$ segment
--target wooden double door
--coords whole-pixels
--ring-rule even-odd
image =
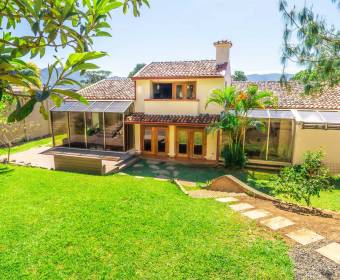
[[[169,151],[169,144],[168,137],[169,139],[168,132],[168,127],[162,126],[142,126],[142,138],[141,140],[143,153],[147,155],[163,156],[167,156]]]
[[[194,159],[204,159],[206,152],[206,134],[204,128],[196,128],[176,127],[176,156],[181,158]]]

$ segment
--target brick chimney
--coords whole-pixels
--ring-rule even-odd
[[[230,57],[230,49],[232,46],[232,42],[228,40],[222,40],[215,42],[214,45],[216,49],[216,62],[217,68],[224,72],[225,85],[227,86],[231,85],[231,78]]]

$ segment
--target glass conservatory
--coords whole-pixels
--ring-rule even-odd
[[[50,112],[53,141],[54,146],[107,151],[125,151],[133,148],[133,127],[124,123],[124,116],[132,111],[132,101],[91,101],[86,105],[77,101],[66,101],[59,107],[53,107]]]
[[[289,163],[292,161],[292,157],[294,145],[295,127],[298,123],[304,129],[323,129],[332,130],[336,129],[340,130],[340,111],[317,111],[295,110],[253,110],[248,112],[248,117],[257,120],[261,123],[261,129],[257,128],[248,128],[245,134],[244,141],[244,149],[250,162],[259,162],[263,161],[277,163]],[[221,150],[226,143],[228,143],[228,137],[226,133],[222,133]]]

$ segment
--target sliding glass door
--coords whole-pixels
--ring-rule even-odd
[[[83,112],[70,112],[69,115],[69,120],[70,140],[70,147],[79,148],[87,148],[85,134],[85,117]]]
[[[142,145],[142,150],[144,154],[154,155],[161,156],[167,156],[168,152],[168,127],[158,126],[143,126],[142,129],[142,137],[141,141]]]
[[[86,128],[87,144],[87,148],[90,149],[100,150],[104,150],[104,136],[103,113],[91,112],[87,112],[85,113],[86,117]]]
[[[177,127],[176,146],[176,156],[179,157],[191,159],[204,159],[205,151],[206,147],[205,142],[206,135],[204,129],[199,128],[195,128]]]
[[[53,134],[53,140],[54,146],[65,147],[69,147],[68,126],[68,116],[66,112],[51,112],[51,122]]]

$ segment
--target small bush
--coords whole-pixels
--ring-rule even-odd
[[[304,154],[304,162],[300,165],[296,165],[284,168],[280,173],[275,183],[275,192],[278,194],[282,194],[286,197],[292,198],[299,202],[304,201],[308,207],[311,205],[311,198],[314,196],[320,197],[320,190],[332,190],[334,187],[333,180],[327,167],[322,162],[325,154],[321,151],[313,152],[309,151]]]
[[[233,167],[242,168],[245,166],[247,159],[243,148],[241,144],[237,144],[233,143],[233,144],[223,146],[222,155],[224,159],[225,168],[226,167]]]

